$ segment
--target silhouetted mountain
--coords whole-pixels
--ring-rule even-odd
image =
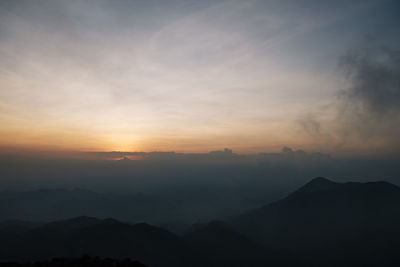
[[[239,230],[267,246],[292,252],[303,256],[317,263],[363,263],[376,264],[400,262],[396,256],[398,252],[395,244],[400,241],[400,231],[398,226],[400,222],[400,188],[386,182],[353,183],[336,183],[323,178],[316,178],[284,199],[270,204],[234,219],[232,223]]]
[[[322,177],[318,177],[311,180],[311,181],[294,192],[295,193],[290,194],[290,197],[296,197],[302,195],[318,192],[328,191],[336,188],[339,184]]]
[[[184,236],[185,241],[193,247],[198,254],[198,258],[208,259],[207,266],[258,266],[274,264],[290,264],[299,263],[299,261],[295,261],[293,255],[291,255],[269,249],[265,249],[263,246],[240,233],[239,233],[223,222],[211,222],[190,232]]]
[[[151,266],[262,266],[280,263],[293,263],[293,257],[287,254],[268,249],[235,231],[225,224],[220,222],[215,222],[201,226],[181,237],[160,228],[143,223],[132,225],[109,219],[102,220],[90,217],[80,217],[71,219],[42,224],[28,231],[1,237],[0,250],[0,261],[15,261],[24,262],[50,259],[55,257],[72,258],[85,254],[116,259],[128,258],[137,260]]]
[[[320,177],[314,179],[283,199],[242,215],[227,223],[219,222],[193,225],[191,230],[182,236],[175,235],[161,228],[144,223],[136,224],[123,223],[114,219],[100,219],[84,216],[66,220],[38,224],[21,221],[7,221],[0,224],[0,261],[10,261],[46,260],[55,257],[78,257],[84,254],[117,259],[129,258],[154,266],[236,266],[295,265],[307,263],[322,265],[337,264],[400,265],[400,260],[397,256],[400,237],[400,188],[387,182],[358,183],[354,182],[338,183]]]
[[[41,224],[32,222],[17,220],[8,220],[6,221],[0,222],[0,239],[11,237],[17,234],[21,234],[27,232],[32,229],[39,226]]]
[[[50,260],[21,263],[13,262],[8,262],[1,264],[5,266],[11,267],[15,266],[16,267],[78,267],[76,266],[83,267],[145,267],[147,266],[135,260],[127,259],[115,259],[95,257],[91,257],[87,255],[85,255],[79,258],[54,258]]]
[[[9,231],[13,229],[18,230],[28,230],[40,225],[40,223],[34,222],[25,221],[21,220],[8,220],[0,222],[0,231]]]
[[[61,221],[58,221],[45,224],[42,228],[49,229],[58,229],[71,230],[80,228],[89,227],[94,225],[112,223],[117,222],[116,220],[110,219],[99,220],[99,219],[92,217],[85,216],[82,216],[78,217]]]
[[[72,219],[44,224],[29,231],[11,236],[2,239],[0,246],[0,259],[3,261],[16,261],[43,260],[55,257],[77,257],[83,254],[86,254],[119,259],[126,258],[136,259],[142,262],[150,264],[153,266],[164,265],[180,264],[189,253],[179,237],[160,228],[144,224],[129,225],[112,219],[99,220],[99,219],[87,217],[80,217]]]
[[[134,222],[147,222],[153,224],[163,224],[167,222],[171,229],[181,233],[185,224],[191,224],[197,221],[206,221],[234,216],[250,208],[256,207],[265,202],[257,198],[249,198],[244,194],[238,194],[236,190],[223,186],[203,186],[196,185],[176,188],[156,194],[124,194],[100,193],[82,189],[66,190],[62,189],[54,189],[14,192],[0,191],[0,220],[19,220],[48,222],[81,216],[90,216],[98,218],[114,218],[118,220]],[[207,204],[212,200],[215,204],[211,207]]]
[[[123,220],[142,221],[143,219],[152,220],[151,211],[160,209],[162,205],[159,204],[156,198],[142,195],[143,194],[127,195],[105,194],[82,189],[66,190],[60,189],[42,190],[15,192],[0,192],[0,220],[16,219],[34,221],[48,221],[61,220],[84,215],[103,218],[108,217],[118,218]]]

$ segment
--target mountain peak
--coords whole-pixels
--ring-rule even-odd
[[[326,178],[322,177],[316,177],[306,184],[301,188],[300,189],[308,188],[308,189],[312,188],[314,190],[323,190],[331,188],[333,186],[337,185],[338,183],[332,181]]]
[[[43,227],[48,228],[46,227],[59,228],[70,229],[86,227],[101,223],[103,221],[94,217],[84,216],[80,216],[78,217],[71,218],[69,219],[56,221],[45,224]]]
[[[336,183],[324,177],[315,177],[317,178],[313,178],[309,183],[320,183],[318,184],[325,183]]]
[[[292,192],[291,196],[296,196],[301,195],[322,191],[328,190],[336,188],[340,184],[323,177],[316,177],[293,193]]]

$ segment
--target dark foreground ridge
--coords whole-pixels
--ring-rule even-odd
[[[182,235],[177,235],[161,228],[144,223],[136,224],[125,223],[112,219],[99,219],[91,217],[80,217],[48,223],[32,223],[20,221],[9,221],[0,223],[0,261],[21,263],[41,261],[45,264],[59,264],[61,259],[70,263],[85,254],[113,259],[115,263],[122,264],[127,257],[150,266],[237,266],[316,265],[320,266],[329,265],[400,265],[399,253],[400,233],[400,188],[387,182],[354,183],[356,182],[337,183],[324,178],[315,178],[285,198],[239,216],[228,222],[214,222],[193,226],[191,230]],[[95,262],[107,264],[112,261],[88,257]],[[56,256],[57,260],[46,261]],[[42,266],[58,266],[56,265],[38,265]]]
[[[90,267],[94,266],[109,267],[147,267],[147,266],[137,261],[134,261],[130,259],[125,259],[119,260],[107,258],[94,257],[86,256],[86,255],[79,258],[54,258],[50,260],[31,262],[26,263],[8,262],[0,263],[1,266],[18,267],[78,267],[76,266],[83,267]]]
[[[0,262],[18,262],[43,261],[52,258],[75,258],[85,254],[115,259],[121,259],[128,258],[137,260],[151,266],[207,266],[260,265],[284,263],[292,262],[292,256],[264,248],[263,246],[239,233],[224,223],[211,223],[200,227],[182,236],[176,235],[158,227],[143,223],[133,225],[110,219],[99,219],[88,217],[79,217],[71,219],[43,224],[33,228],[21,228],[17,231],[12,232],[0,230]]]

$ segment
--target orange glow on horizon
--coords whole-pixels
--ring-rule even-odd
[[[125,155],[121,157],[108,157],[104,159],[107,160],[116,161],[127,160],[143,160],[144,158],[143,156],[137,155]]]

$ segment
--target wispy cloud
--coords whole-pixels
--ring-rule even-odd
[[[314,65],[318,58],[312,57],[297,48],[297,44],[325,51],[324,45],[314,41],[321,39],[321,32],[370,7],[357,1],[327,7],[315,1],[287,1],[209,1],[202,2],[180,1],[151,3],[115,1],[112,5],[106,1],[89,2],[85,1],[23,3],[19,5],[6,1],[1,4],[0,73],[2,115],[0,119],[4,126],[24,122],[27,129],[34,129],[38,134],[33,143],[40,139],[42,143],[51,142],[48,134],[55,136],[80,129],[84,135],[92,136],[105,149],[155,149],[155,144],[164,144],[161,149],[178,143],[193,143],[188,147],[219,146],[227,140],[240,147],[269,147],[271,142],[278,148],[281,144],[305,141],[287,131],[301,112],[314,103],[326,103],[331,101],[334,75]],[[6,126],[3,130],[4,134],[12,135]]]

